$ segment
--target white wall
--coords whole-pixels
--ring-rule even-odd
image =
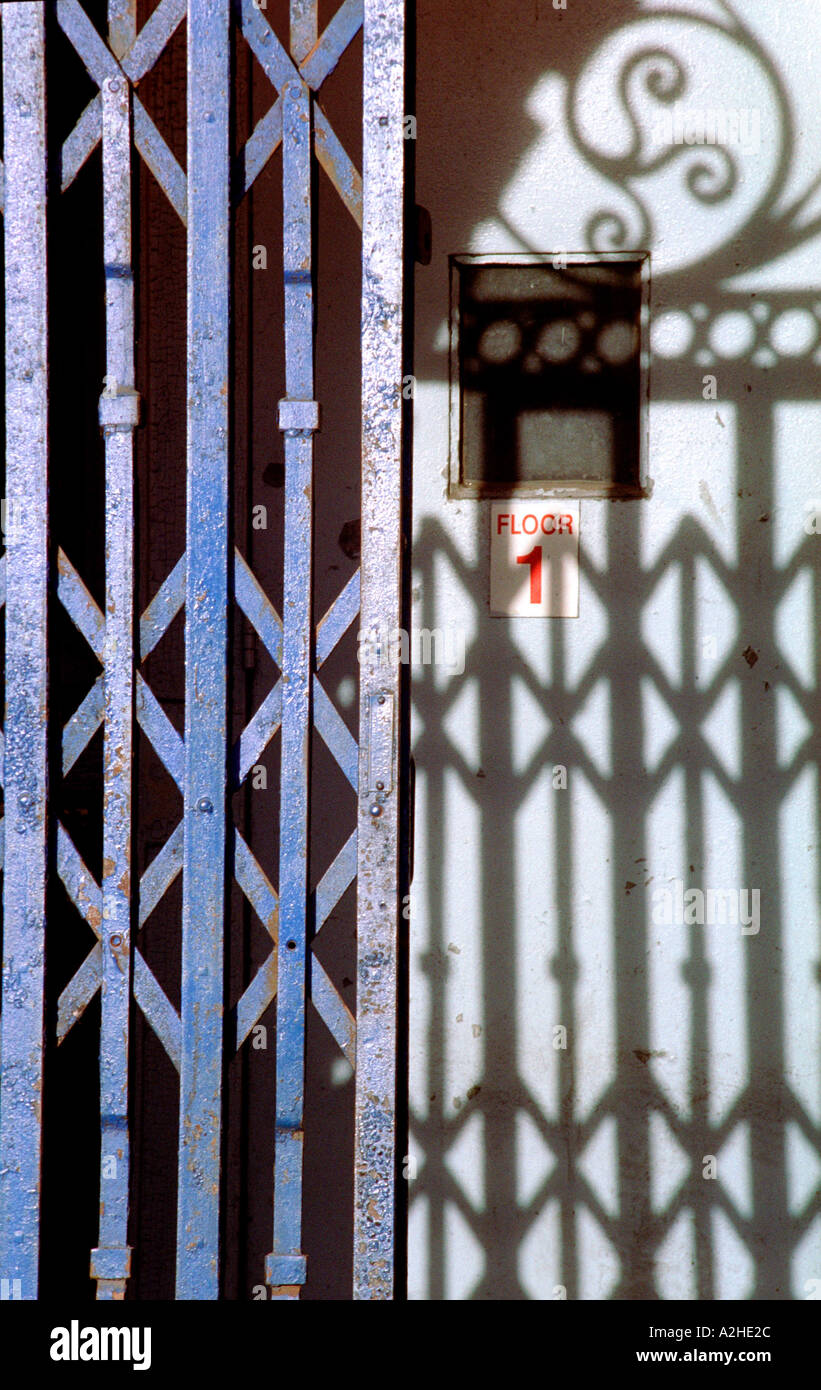
[[[413,625],[464,633],[467,669],[415,665],[413,731],[417,776],[415,871],[411,903],[411,1079],[410,1295],[415,1298],[805,1298],[821,1272],[821,1220],[802,1219],[821,1171],[810,1130],[821,1118],[818,983],[819,940],[815,610],[821,541],[808,518],[821,486],[818,468],[819,244],[806,230],[821,211],[819,192],[797,205],[821,170],[818,103],[821,14],[812,0],[699,0],[632,4],[497,0],[419,0],[417,197],[433,216],[433,264],[417,272]],[[591,248],[651,251],[649,499],[581,502],[581,599],[578,619],[489,618],[489,502],[448,499],[448,254]],[[731,149],[736,181],[713,200],[692,195],[686,171],[709,160],[700,188],[719,190],[728,167],[706,147],[663,148],[660,98],[677,79],[685,109],[744,109],[755,114],[757,138]],[[760,928],[664,923],[657,889],[760,890]],[[640,49],[663,55],[645,59],[620,94],[619,76]],[[717,399],[704,399],[705,375],[715,375]],[[717,1158],[717,1177],[703,1177],[707,1155]]]

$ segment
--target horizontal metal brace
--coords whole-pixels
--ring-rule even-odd
[[[124,388],[114,393],[102,393],[99,402],[99,423],[103,430],[119,430],[126,431],[136,428],[139,423],[140,396],[135,390]]]
[[[109,1280],[128,1279],[131,1273],[131,1246],[112,1248],[98,1247],[91,1249],[91,1260],[90,1273],[92,1278]]]
[[[314,400],[301,400],[289,398],[282,398],[278,404],[278,422],[280,430],[286,432],[306,432],[311,433],[319,429],[319,403]]]
[[[307,1276],[307,1260],[305,1255],[292,1255],[270,1254],[266,1257],[265,1270],[266,1285],[273,1286],[289,1285],[291,1286],[305,1284]]]

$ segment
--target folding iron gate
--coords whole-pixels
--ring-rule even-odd
[[[160,0],[138,30],[138,0],[108,0],[106,42],[81,0],[2,4],[6,395],[5,553],[0,569],[5,615],[2,1050],[0,1109],[0,1274],[4,1297],[38,1297],[44,1057],[50,1044],[48,892],[56,876],[97,941],[60,992],[53,1030],[64,1039],[99,991],[100,1229],[90,1264],[99,1299],[123,1299],[131,1272],[129,1102],[136,1009],[142,1012],[179,1073],[177,1175],[176,1298],[216,1299],[221,1289],[221,1162],[226,1070],[276,995],[273,1239],[259,1282],[273,1298],[297,1298],[307,1276],[302,1237],[306,1001],[309,997],[355,1070],[354,1298],[393,1296],[401,715],[400,667],[390,656],[358,667],[359,746],[321,683],[320,669],[355,622],[371,633],[400,627],[402,374],[404,23],[402,0],[345,0],[320,33],[317,0],[290,0],[290,41],[277,37],[261,0]],[[232,217],[239,200],[282,146],[285,389],[276,424],[285,437],[284,575],[281,619],[240,550],[230,543],[231,274]],[[106,374],[98,404],[105,459],[104,610],[56,536],[49,510],[49,389],[61,367],[49,338],[48,241],[50,210],[101,141]],[[135,572],[140,542],[134,507],[134,452],[142,383],[135,379],[135,259],[131,236],[135,148],[185,226],[187,267],[186,549],[135,622]],[[319,165],[362,230],[361,565],[324,613],[313,613],[312,550],[314,435],[320,420],[314,374],[313,190]],[[356,813],[343,847],[315,884],[310,881],[310,748],[316,729],[356,793]],[[277,732],[281,741],[277,891],[233,821],[230,802]],[[54,810],[47,783],[66,777],[101,728],[102,873],[97,880]],[[131,870],[138,811],[132,768],[138,727],[182,794],[182,818],[142,873]],[[187,47],[187,149],[185,173],[136,93],[181,25]],[[236,603],[280,673],[232,749],[229,720],[230,616]],[[46,58],[48,25],[59,25],[98,89],[63,144],[52,175],[47,130],[52,73]],[[54,612],[63,609],[102,669],[64,729],[53,727],[49,669]],[[360,177],[316,96],[361,28],[363,49],[363,169]],[[226,1007],[226,918],[232,875],[272,939],[269,953],[232,1008]],[[137,933],[182,872],[180,1010],[147,964]],[[325,920],[356,878],[356,1018],[312,948]],[[232,152],[232,51],[245,43],[276,93],[243,149]],[[184,732],[176,730],[140,667],[184,611]]]

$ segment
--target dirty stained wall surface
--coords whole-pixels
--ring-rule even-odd
[[[434,257],[416,280],[413,626],[451,633],[451,665],[414,663],[413,743],[417,770],[415,868],[411,899],[410,1171],[410,1294],[413,1299],[806,1298],[821,1270],[821,1221],[812,1202],[819,1175],[818,804],[816,713],[819,463],[819,197],[812,183],[821,170],[818,57],[821,15],[808,0],[756,0],[578,4],[419,0],[417,198],[432,213]],[[651,348],[646,499],[581,501],[580,616],[574,620],[489,617],[489,501],[447,499],[449,254],[650,250],[650,314],[641,345]],[[748,113],[719,149],[675,143],[674,109]],[[725,890],[726,920],[701,920],[694,890]],[[464,637],[465,673],[452,659]]]

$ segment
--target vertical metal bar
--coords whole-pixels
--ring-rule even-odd
[[[285,305],[286,397],[279,404],[279,424],[285,435],[285,553],[283,619],[282,753],[279,874],[280,924],[278,963],[273,1253],[266,1260],[266,1280],[276,1298],[296,1298],[307,1274],[301,1238],[308,862],[310,728],[311,724],[312,506],[313,432],[318,422],[318,408],[314,400],[311,187],[311,99],[307,87],[298,79],[283,87],[284,283]]]
[[[188,221],[188,354],[185,738],[180,1096],[176,1296],[180,1299],[217,1299],[219,1289],[219,1213],[223,1020],[223,962],[227,773],[228,448],[229,337],[229,0],[188,0]]]
[[[301,64],[316,44],[318,36],[317,0],[290,0],[290,43],[291,55],[297,64]]]
[[[44,4],[10,3],[2,6],[5,197],[6,411],[6,691],[5,702],[4,939],[2,985],[0,1128],[0,1277],[25,1300],[37,1298],[42,1103],[47,760],[46,753],[47,668],[47,334]]]
[[[106,479],[106,615],[104,639],[104,792],[101,950],[102,954],[100,1058],[101,1157],[99,1241],[91,1256],[91,1276],[97,1279],[97,1299],[123,1299],[130,1270],[130,1249],[127,1243],[129,1178],[128,1081],[130,983],[131,979],[131,784],[134,692],[133,687],[133,432],[138,418],[138,400],[134,387],[134,295],[131,259],[131,119],[129,83],[123,76],[106,78],[102,92],[103,236],[106,295],[106,381],[98,412],[105,439]]]
[[[403,220],[404,3],[386,6],[383,0],[364,0],[363,135],[362,354],[362,504],[361,628],[387,636],[399,629],[401,621],[401,515]],[[398,869],[398,740],[400,687],[398,657],[388,665],[361,665],[358,845],[358,924],[354,1251],[354,1299],[390,1299],[393,1294],[397,984]],[[371,785],[371,736],[385,749],[387,727],[392,729],[392,743],[388,742],[389,773]]]

